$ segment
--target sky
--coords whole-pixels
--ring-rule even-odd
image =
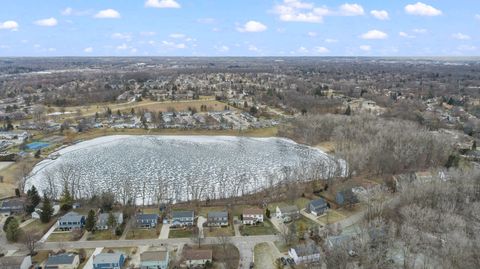
[[[0,2],[0,57],[11,56],[480,56],[480,3],[476,0],[374,0],[340,1],[332,0],[127,0],[17,0]]]

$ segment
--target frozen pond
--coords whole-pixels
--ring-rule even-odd
[[[79,197],[90,197],[103,191],[113,191],[119,201],[136,200],[140,205],[170,199],[174,201],[192,199],[223,198],[255,192],[288,180],[309,180],[337,175],[345,169],[338,169],[343,163],[317,149],[299,144],[287,139],[279,138],[258,138],[219,136],[107,136],[79,143],[59,150],[60,156],[54,160],[46,159],[35,166],[27,183],[27,189],[33,184],[42,192],[48,192],[58,197],[66,184]]]

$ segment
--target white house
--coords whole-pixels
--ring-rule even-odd
[[[259,208],[247,208],[243,210],[242,216],[242,220],[243,224],[247,224],[250,225],[258,223],[262,223],[264,220],[263,214],[263,210]]]
[[[34,212],[31,213],[31,217],[34,219],[40,219],[40,215],[42,211],[40,203],[39,206],[36,207]],[[52,215],[54,216],[58,214],[60,210],[60,205],[55,205],[51,208],[53,208],[53,213]]]
[[[307,246],[305,245],[299,245],[290,249],[288,253],[290,257],[294,260],[296,264],[304,263],[308,263],[319,262],[320,260],[320,252],[317,247],[316,245],[312,244]]]
[[[27,269],[31,268],[32,264],[31,256],[8,256],[0,258],[0,268],[5,269]]]
[[[276,206],[276,217],[285,221],[293,220],[298,218],[300,214],[300,211],[297,206],[293,205],[289,206],[281,207]]]

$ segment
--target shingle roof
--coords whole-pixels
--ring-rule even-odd
[[[74,260],[77,255],[69,253],[66,253],[62,254],[51,256],[47,259],[46,265],[55,265],[68,264],[72,264]]]
[[[138,219],[158,219],[159,215],[158,217],[158,214],[139,214],[135,217]]]
[[[109,264],[114,263],[118,263],[120,259],[120,257],[124,254],[120,253],[101,253],[93,257],[93,263],[96,264],[102,264],[107,263]]]
[[[303,245],[299,245],[293,248],[298,256],[306,256],[320,253],[317,247],[313,244],[307,246]]]
[[[25,258],[25,256],[8,256],[0,258],[0,268],[5,269],[3,268],[8,269],[12,268],[13,269],[20,268],[20,266]]]
[[[259,215],[263,214],[263,210],[259,208],[247,208],[243,210],[243,214],[246,215],[244,214],[253,215]]]
[[[183,255],[186,260],[207,260],[207,259],[211,260],[212,258],[212,250],[185,250]]]
[[[213,212],[208,212],[207,217],[208,218],[227,218],[228,216],[228,212],[224,211],[211,211]]]
[[[82,218],[83,216],[77,213],[72,211],[73,212],[70,212],[61,217],[60,220],[62,222],[79,222]]]
[[[192,211],[175,211],[173,212],[172,213],[172,218],[193,218],[194,216],[194,212]]]
[[[142,253],[141,252],[140,259],[142,262],[147,261],[165,261],[167,257],[168,253],[167,251],[146,251]]]
[[[314,200],[309,203],[313,206],[313,207],[318,208],[326,207],[327,205],[326,201],[322,198],[316,200]]]
[[[279,208],[282,213],[290,213],[297,212],[299,210],[297,206],[293,205],[287,205],[289,206],[279,207]]]

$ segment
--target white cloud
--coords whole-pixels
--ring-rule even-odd
[[[117,39],[130,41],[132,38],[131,34],[129,33],[113,33],[111,36],[112,39]]]
[[[328,53],[330,52],[328,48],[320,46],[316,47],[315,46],[314,51],[315,53],[322,54]]]
[[[173,33],[169,35],[171,38],[178,39],[185,38],[186,36],[185,34],[177,33]]]
[[[8,20],[10,21],[0,22],[0,30],[4,29],[5,30],[17,31],[19,27],[19,25],[16,21]]]
[[[309,52],[308,49],[302,46],[298,48],[297,51],[298,52],[304,54],[308,53]]]
[[[326,41],[324,42],[329,43],[336,43],[339,41],[336,39],[328,38],[324,40]]]
[[[113,9],[105,9],[107,10],[102,10],[97,13],[94,17],[96,18],[107,19],[113,19],[120,18],[121,16],[119,12]]]
[[[83,51],[86,53],[90,53],[93,52],[93,48],[91,47],[87,47],[86,49],[85,47]]]
[[[39,26],[50,27],[56,26],[58,23],[58,22],[55,18],[51,17],[49,18],[43,19],[35,21],[34,23]]]
[[[188,47],[183,43],[177,43],[169,41],[162,41],[162,44],[167,47],[177,49],[184,49]]]
[[[267,26],[259,22],[251,20],[252,21],[249,21],[242,26],[241,27],[237,27],[237,31],[242,32],[262,32],[267,30]]]
[[[140,35],[143,36],[155,36],[156,34],[156,32],[151,31],[148,31],[144,32],[140,32]]]
[[[258,52],[260,51],[257,47],[253,45],[249,45],[248,48],[249,51]]]
[[[362,6],[358,4],[351,4],[348,3],[341,5],[339,11],[340,9],[340,15],[345,16],[357,16],[364,15],[364,10]]]
[[[407,14],[421,16],[437,16],[442,15],[442,11],[433,7],[433,6],[428,5],[421,2],[416,2],[418,3],[406,5],[404,9]]]
[[[174,0],[147,0],[145,3],[145,7],[154,8],[181,8],[181,5],[177,2]]]
[[[385,33],[381,31],[377,30],[371,30],[361,35],[360,37],[363,39],[371,40],[376,39],[384,39],[388,38],[388,35]]]
[[[452,38],[460,40],[470,40],[471,38],[470,36],[462,33],[456,33],[452,35]]]
[[[414,38],[416,37],[405,32],[399,32],[399,36],[405,38]]]
[[[387,11],[383,10],[373,10],[369,13],[377,19],[382,20],[387,20],[389,19],[389,15]]]
[[[273,9],[273,13],[274,13],[279,15],[280,20],[290,22],[300,22],[319,23],[323,22],[323,16],[327,15],[330,11],[323,7],[316,7],[311,3],[302,2],[299,0],[284,0],[282,4],[276,5]]]
[[[56,48],[48,48],[47,51],[50,52],[55,52],[56,50]]]
[[[358,48],[360,48],[360,50],[365,51],[367,52],[371,50],[371,46],[369,45],[362,45]]]
[[[228,52],[230,49],[228,46],[224,45],[220,46],[214,46],[215,49],[219,52]]]
[[[61,12],[62,15],[67,16],[72,15],[73,11],[74,10],[70,7],[68,7],[63,10]]]
[[[126,44],[124,43],[116,47],[117,50],[126,50],[130,47]]]
[[[476,47],[472,45],[461,45],[457,47],[458,50],[465,51],[473,51],[477,50],[477,47]]]
[[[306,34],[310,37],[316,37],[318,34],[315,32],[311,31]]]
[[[416,28],[416,29],[411,30],[415,33],[419,34],[423,34],[427,33],[427,29],[423,29],[419,28],[421,29]]]

